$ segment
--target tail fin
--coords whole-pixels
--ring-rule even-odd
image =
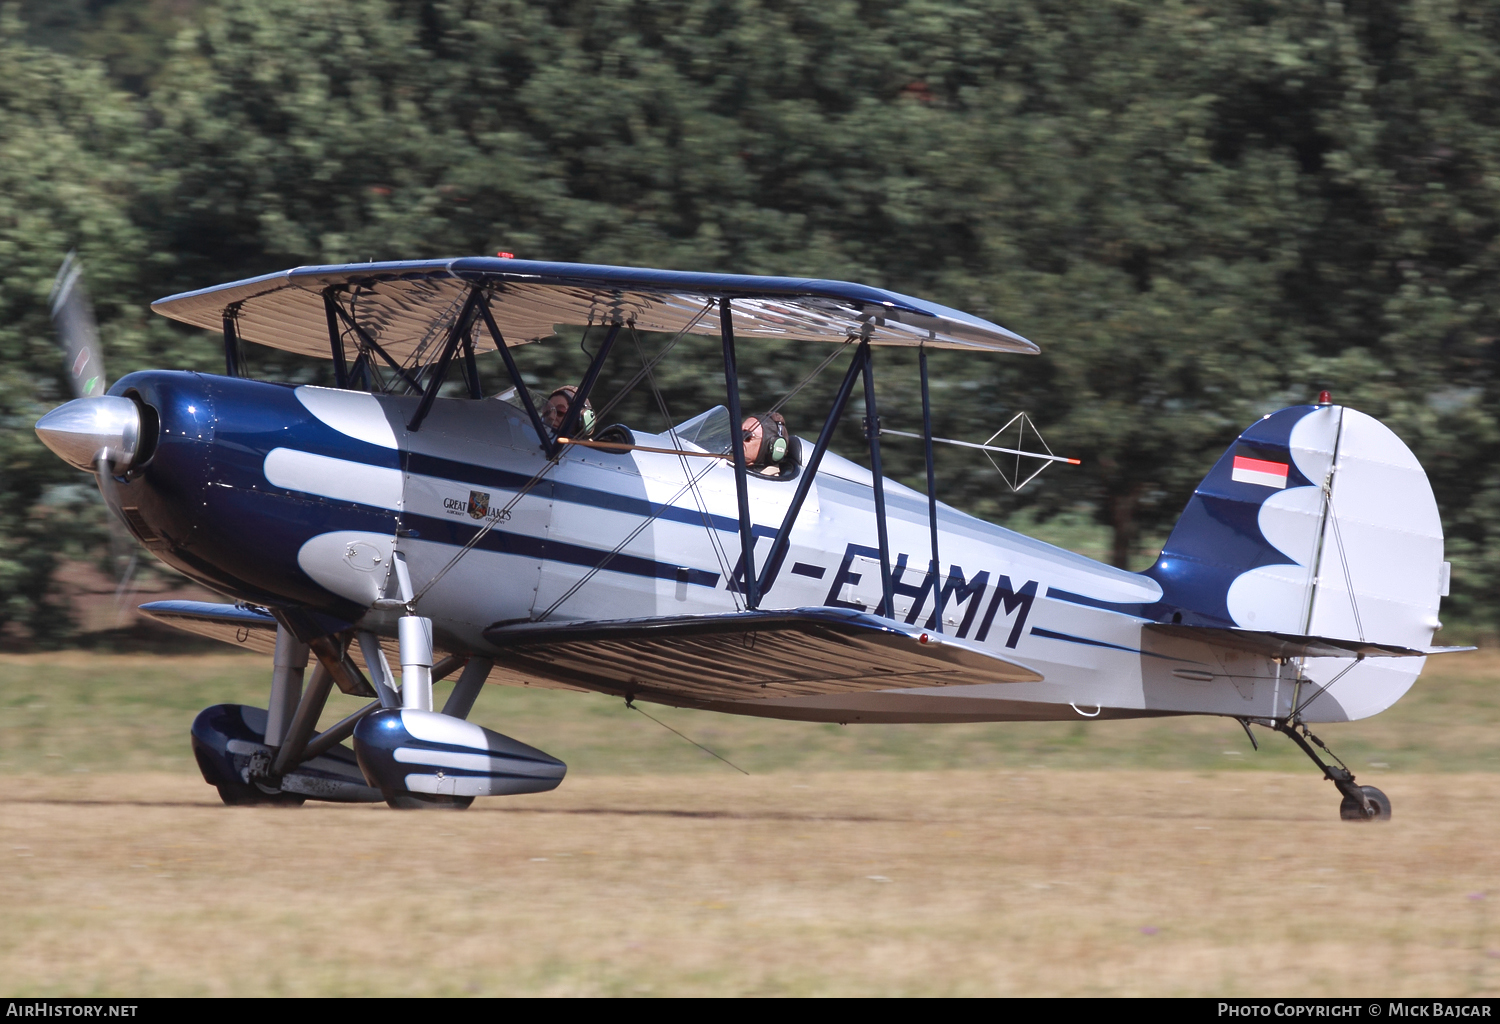
[[[1437,611],[1448,582],[1440,517],[1430,484],[1415,456],[1389,428],[1357,410],[1333,405],[1291,407],[1265,417],[1243,432],[1196,490],[1155,565],[1146,572],[1164,588],[1162,621],[1356,640],[1425,650],[1438,626]]]

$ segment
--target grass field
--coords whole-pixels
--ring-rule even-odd
[[[1499,658],[1485,654],[1439,660],[1408,697],[1382,717],[1321,730],[1362,778],[1391,794],[1396,818],[1385,826],[1341,824],[1334,791],[1286,740],[1269,735],[1255,754],[1236,724],[1204,719],[973,726],[839,727],[738,719],[649,707],[649,711],[752,772],[744,777],[611,699],[491,688],[474,718],[568,760],[570,776],[555,793],[482,802],[463,814],[398,814],[377,806],[226,810],[197,776],[185,740],[194,713],[211,702],[263,702],[266,660],[229,655],[99,657],[0,658],[0,852],[10,870],[0,876],[0,990],[13,994],[906,994],[1493,995],[1500,991]],[[330,719],[356,705],[338,695]]]

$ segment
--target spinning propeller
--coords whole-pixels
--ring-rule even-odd
[[[105,395],[107,387],[96,320],[82,278],[81,262],[70,252],[57,275],[50,296],[51,313],[74,398],[46,415],[35,426],[40,439],[55,453],[74,466],[94,474],[107,507],[119,504],[111,501],[115,474],[128,469],[138,450],[140,439],[140,413],[135,403],[126,397]],[[139,561],[139,548],[112,510],[107,517],[112,562],[118,578],[115,600],[117,626]]]

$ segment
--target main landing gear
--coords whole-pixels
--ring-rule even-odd
[[[1270,723],[1275,729],[1291,738],[1324,773],[1325,777],[1334,783],[1343,797],[1340,808],[1340,817],[1346,821],[1383,821],[1391,819],[1391,802],[1381,790],[1371,786],[1357,786],[1353,772],[1302,722],[1279,719]],[[1314,746],[1320,749],[1338,764],[1330,764],[1320,757]],[[1248,734],[1248,722],[1242,722]]]
[[[465,721],[493,665],[487,657],[452,654],[434,666],[431,620],[408,614],[397,620],[402,676],[398,686],[375,633],[366,631],[299,642],[285,624],[278,626],[269,709],[222,704],[201,711],[192,728],[193,751],[204,777],[228,805],[298,805],[308,799],[338,802],[381,802],[398,809],[464,809],[478,797],[543,792],[556,788],[567,771],[563,762],[511,738]],[[376,699],[319,734],[315,729],[334,684],[345,692]],[[441,713],[432,709],[432,683],[461,668],[462,672]],[[353,663],[348,653],[356,642],[363,655],[369,678]],[[306,687],[302,679],[311,653],[318,659]]]

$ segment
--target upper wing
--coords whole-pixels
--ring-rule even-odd
[[[313,356],[332,357],[324,295],[328,291],[377,343],[400,363],[445,333],[459,314],[470,287],[481,286],[506,344],[515,345],[554,335],[556,327],[629,322],[641,331],[719,333],[718,310],[705,308],[719,298],[731,298],[736,336],[841,342],[868,329],[872,344],[1036,353],[1037,346],[1005,328],[954,309],[890,291],[841,281],[697,273],[638,268],[471,257],[458,259],[305,267],[167,297],[152,303],[155,311],[176,320],[217,331],[232,316],[240,337],[267,346]]]
[[[1041,682],[1041,674],[968,642],[844,608],[810,608],[574,623],[538,623],[490,627],[484,636],[505,652],[498,661],[509,674],[538,675],[549,681],[625,695],[663,695],[679,700],[708,702],[1006,682]]]

